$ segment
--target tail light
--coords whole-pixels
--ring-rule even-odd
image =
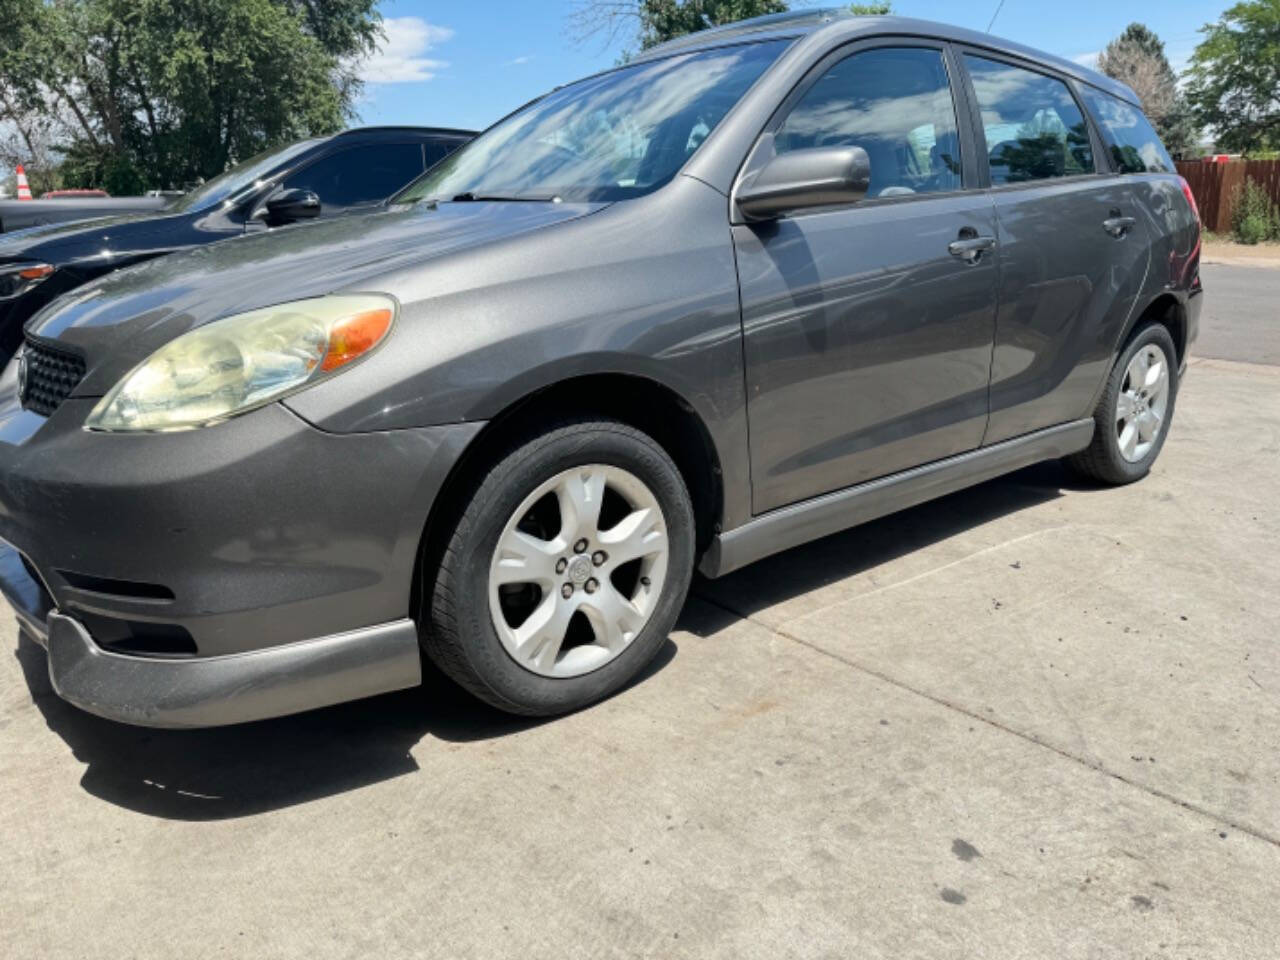
[[[1179,177],[1179,179],[1183,193],[1188,202],[1197,224],[1201,222],[1200,216],[1195,198],[1189,182],[1184,177]]]
[[[1184,177],[1179,177],[1182,192],[1189,205],[1195,221],[1195,243],[1190,255],[1186,258],[1183,273],[1184,282],[1186,271],[1193,271],[1189,285],[1193,291],[1201,288],[1201,281],[1198,269],[1202,240],[1202,223],[1195,197],[1188,181]]]

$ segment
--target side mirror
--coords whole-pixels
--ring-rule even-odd
[[[863,147],[827,147],[794,151],[778,155],[739,184],[735,196],[738,209],[750,220],[766,220],[775,218],[785,212],[804,208],[857,202],[866,196],[870,179],[870,160]]]
[[[317,217],[321,211],[321,202],[317,194],[309,190],[296,188],[285,190],[269,198],[264,205],[267,222],[276,225],[285,224]]]

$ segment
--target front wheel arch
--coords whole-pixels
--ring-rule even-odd
[[[440,558],[450,517],[459,510],[476,483],[499,460],[514,438],[525,435],[533,425],[561,420],[570,403],[575,415],[591,415],[613,419],[646,433],[659,443],[676,464],[692,500],[696,529],[695,549],[698,556],[712,543],[723,522],[724,478],[719,451],[705,422],[692,404],[670,387],[651,379],[631,374],[603,373],[568,378],[536,389],[510,401],[487,422],[454,465],[431,506],[422,531],[411,585],[410,614],[421,623],[424,612],[423,577]]]

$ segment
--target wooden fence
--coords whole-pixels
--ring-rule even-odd
[[[1196,200],[1205,229],[1221,234],[1230,233],[1233,200],[1236,191],[1248,177],[1261,184],[1275,202],[1280,205],[1280,160],[1237,160],[1224,163],[1215,163],[1199,161],[1180,161],[1176,163],[1177,170],[1189,183]]]

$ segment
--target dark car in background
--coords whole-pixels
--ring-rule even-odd
[[[31,322],[18,369],[0,387],[0,583],[26,629],[47,646],[53,688],[88,711],[138,724],[189,726],[254,720],[418,684],[424,654],[474,695],[511,712],[542,716],[584,707],[632,682],[666,643],[696,568],[711,578],[798,544],[1051,457],[1107,484],[1145,477],[1164,443],[1201,308],[1198,215],[1131,89],[1076,64],[983,34],[915,20],[809,13],[714,29],[649,50],[625,65],[553,91],[490,128],[377,212],[236,240],[142,264],[50,305]]]
[[[144,203],[153,211],[34,228],[0,236],[0,369],[21,343],[23,323],[53,298],[113,270],[183,248],[201,245],[259,230],[374,205],[387,199],[475,135],[471,131],[416,127],[371,127],[349,130],[333,136],[301,140],[249,159],[179,198],[159,197],[92,200],[78,205]],[[73,200],[21,201],[20,208],[36,204],[53,208]]]
[[[111,197],[103,193],[93,196],[67,196],[65,191],[44,193],[39,199],[30,200],[0,199],[0,234],[9,234],[41,226],[74,222],[105,217],[157,212],[171,204],[182,193],[124,197]]]

